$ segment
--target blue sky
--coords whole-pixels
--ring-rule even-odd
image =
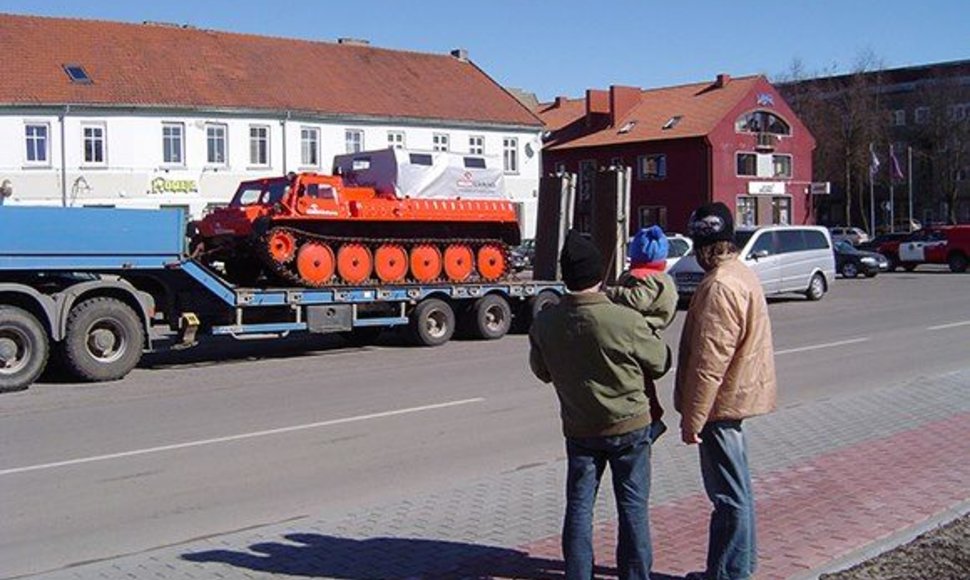
[[[970,58],[970,0],[785,0],[773,2],[741,0],[597,0],[400,0],[258,0],[169,0],[150,2],[107,0],[0,0],[0,12],[90,18],[136,22],[151,20],[191,24],[201,28],[331,41],[339,37],[363,38],[380,47],[444,53],[460,46],[469,50],[470,58],[503,85],[523,88],[548,101],[557,95],[579,96],[588,88],[604,88],[612,84],[658,87],[713,79],[717,73],[783,75],[797,58],[808,72],[828,70],[850,72],[863,54],[872,54],[888,68]]]

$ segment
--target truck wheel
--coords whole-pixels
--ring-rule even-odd
[[[45,368],[49,354],[49,343],[45,329],[33,315],[21,308],[10,306],[0,306],[0,392],[10,392],[26,389],[38,378]]]
[[[806,295],[807,299],[811,301],[817,301],[821,299],[826,292],[826,284],[824,278],[821,274],[817,273],[812,276]]]
[[[507,334],[511,326],[512,320],[511,308],[505,299],[498,295],[490,294],[476,300],[468,313],[470,318],[469,330],[472,337],[487,340],[497,339]]]
[[[410,315],[410,328],[413,339],[420,346],[438,346],[450,340],[454,333],[456,321],[454,311],[448,303],[440,299],[434,298],[428,298],[418,304],[412,311]]]
[[[958,273],[965,273],[968,267],[968,260],[967,256],[960,252],[953,252],[948,259],[948,264],[951,272]]]
[[[560,295],[555,292],[548,290],[544,290],[526,301],[522,308],[519,309],[515,326],[517,332],[527,333],[533,321],[539,312],[551,306],[558,304],[560,300]]]
[[[121,379],[135,367],[141,358],[145,337],[139,317],[128,305],[114,298],[99,297],[86,300],[72,308],[68,317],[66,335],[63,343],[64,359],[68,372],[80,379],[88,381],[108,381]]]

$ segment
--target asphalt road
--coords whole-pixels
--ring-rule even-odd
[[[272,344],[221,345],[171,356],[154,356],[122,382],[96,385],[39,383],[27,391],[0,396],[0,577],[14,577],[309,515],[333,514],[456,486],[479,477],[561,460],[563,453],[554,393],[531,377],[526,362],[528,344],[525,336],[510,336],[492,343],[455,341],[436,349],[403,348],[392,334],[375,347],[351,348],[331,337]],[[920,271],[838,282],[819,304],[799,298],[772,301],[771,308],[783,405],[796,405],[848,390],[868,389],[970,367],[970,276]],[[666,336],[676,346],[683,314]],[[670,377],[659,384],[669,409]]]

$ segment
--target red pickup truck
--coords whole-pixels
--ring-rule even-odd
[[[921,264],[947,264],[952,272],[962,273],[966,271],[970,262],[970,225],[956,225],[952,226],[935,226],[924,228],[915,232],[905,239],[888,241],[878,247],[877,251],[890,259],[891,269],[901,266],[907,271],[911,271]]]

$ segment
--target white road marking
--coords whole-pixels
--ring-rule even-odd
[[[21,467],[0,470],[0,476],[114,459],[209,445],[267,436],[382,418],[390,417],[475,403],[483,402],[485,398],[472,398],[468,399],[395,410],[293,426],[183,443],[148,448],[117,453]]]
[[[933,331],[946,329],[970,325],[970,321],[960,321],[962,322],[957,322],[928,327],[927,330]]]
[[[849,339],[841,341],[820,344],[788,349],[776,351],[775,356],[781,355],[808,351],[835,347],[840,346],[865,342],[871,339],[868,337],[860,337],[862,338]]]

